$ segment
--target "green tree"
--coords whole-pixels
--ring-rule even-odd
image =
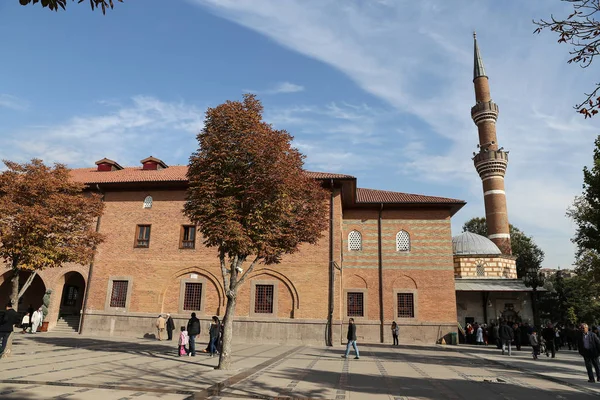
[[[327,194],[319,184],[303,172],[303,155],[291,145],[292,136],[283,130],[276,130],[262,120],[262,104],[252,95],[245,95],[243,101],[229,101],[207,111],[204,129],[198,135],[199,148],[190,158],[188,174],[189,184],[184,214],[197,225],[207,247],[217,247],[227,302],[224,320],[223,344],[218,369],[229,369],[231,365],[231,350],[232,329],[238,290],[248,278],[257,264],[278,264],[282,256],[296,252],[301,243],[315,244],[328,224]],[[244,273],[242,268],[247,259],[250,263]]]
[[[560,0],[564,2],[571,3],[573,7],[572,13],[565,17],[555,18],[553,14],[549,20],[541,19],[533,22],[537,27],[534,32],[539,33],[544,30],[549,30],[559,35],[558,43],[570,44],[572,48],[569,53],[571,57],[566,62],[578,64],[583,68],[589,67],[592,63],[595,57],[599,54],[600,36],[600,23],[596,18],[598,11],[600,11],[600,1],[596,0]],[[575,105],[575,109],[587,118],[597,114],[600,107],[600,97],[597,96],[600,89],[600,84],[596,84],[594,90],[589,93],[585,93],[586,99],[579,104]]]
[[[67,0],[19,0],[19,3],[24,6],[31,4],[35,4],[40,3],[43,7],[47,7],[53,11],[58,11],[61,7],[64,11],[66,8]],[[114,0],[89,0],[92,10],[97,8],[102,10],[104,15],[107,9],[113,9],[114,5]],[[80,3],[84,2],[84,0],[76,0]],[[116,0],[120,2],[123,2],[123,0]]]
[[[511,239],[511,246],[513,255],[518,258],[516,260],[517,275],[520,279],[530,272],[527,271],[532,268],[539,270],[544,258],[544,253],[534,241],[533,239],[510,223],[509,228]],[[463,232],[471,232],[482,236],[487,237],[487,230],[486,219],[475,217],[464,223],[462,228]]]
[[[98,195],[83,193],[84,185],[71,181],[69,171],[63,164],[56,164],[52,167],[45,166],[40,159],[33,159],[30,163],[20,164],[4,160],[7,169],[0,174],[0,258],[12,271],[12,292],[11,299],[15,306],[39,270],[59,267],[68,262],[83,264],[88,263],[94,255],[96,246],[102,241],[102,236],[92,228],[93,223],[103,212],[103,203]],[[19,277],[22,270],[31,272],[24,286],[19,291]]]

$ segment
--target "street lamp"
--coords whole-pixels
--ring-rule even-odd
[[[539,326],[539,322],[537,310],[537,288],[542,286],[544,282],[544,277],[537,267],[532,266],[532,267],[527,268],[525,276],[523,276],[523,280],[526,286],[532,288],[531,296],[532,298],[532,307],[534,323],[535,326]]]

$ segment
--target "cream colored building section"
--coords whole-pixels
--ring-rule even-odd
[[[455,278],[498,278],[517,279],[516,260],[514,256],[468,256],[464,257],[454,256],[454,266]],[[483,275],[478,275],[478,266],[483,266]]]

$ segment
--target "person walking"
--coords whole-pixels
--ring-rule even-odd
[[[195,356],[196,354],[195,344],[196,336],[201,333],[200,322],[196,316],[195,312],[191,313],[191,317],[188,321],[187,326],[187,330],[189,337],[189,352],[190,356]]]
[[[513,326],[515,344],[517,351],[521,350],[522,341],[522,337],[521,328],[519,323],[515,323]]]
[[[181,326],[180,331],[181,329],[178,343],[179,349],[179,356],[191,355],[188,351],[186,347],[189,343],[189,338],[188,333],[185,326]]]
[[[170,314],[167,314],[166,325],[167,336],[167,340],[171,341],[173,336],[173,332],[175,329],[174,321]]]
[[[21,322],[22,334],[26,333],[27,329],[30,328],[30,315],[28,312],[23,318]]]
[[[219,320],[217,316],[213,316],[212,319],[209,330],[209,349],[210,357],[214,357],[214,354],[217,353],[217,347],[219,339],[220,331],[220,324]]]
[[[359,352],[356,341],[357,341],[356,330],[356,326],[354,323],[354,319],[350,318],[348,323],[348,327],[347,338],[348,341],[345,353],[342,357],[347,358],[349,354],[351,345],[353,347],[356,354],[355,359],[359,359],[360,357]]]
[[[483,333],[483,329],[481,325],[478,325],[476,333],[476,345],[482,345],[484,344]]]
[[[161,313],[156,320],[156,325],[158,333],[157,337],[160,342],[163,338],[163,333],[164,335],[166,321],[162,315]]]
[[[391,327],[393,339],[393,345],[397,345],[399,344],[398,342],[399,328],[396,322],[394,321],[393,320]]]
[[[555,345],[555,331],[551,323],[548,323],[546,327],[542,330],[542,337],[544,338],[546,345],[546,355],[548,358],[551,352],[552,358],[555,358],[555,350],[556,352]]]
[[[600,339],[593,332],[589,331],[589,326],[585,323],[581,325],[581,331],[578,336],[577,345],[580,354],[584,359],[585,364],[589,379],[588,382],[592,383],[595,382],[592,367],[595,370],[597,379],[600,383],[600,367],[598,361],[598,357],[600,354]]]
[[[39,326],[41,326],[43,320],[43,316],[42,307],[39,307],[38,310],[34,311],[32,316],[31,319],[31,324],[32,328],[30,333],[36,333]]]
[[[534,330],[529,337],[529,341],[531,346],[532,346],[532,355],[534,360],[537,360],[540,353],[540,345],[536,330]]]
[[[6,311],[0,319],[0,356],[2,356],[6,350],[7,345],[10,337],[14,330],[14,326],[18,324],[20,319],[17,312],[12,308],[12,302],[9,301],[6,305]]]
[[[502,355],[504,355],[507,347],[508,349],[508,355],[511,356],[511,343],[514,337],[514,333],[512,328],[503,320],[499,330],[499,334],[502,346]]]

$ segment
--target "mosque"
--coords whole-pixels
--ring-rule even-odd
[[[306,172],[329,192],[328,228],[316,245],[303,245],[298,253],[284,256],[280,264],[256,268],[239,293],[234,329],[236,340],[289,343],[344,343],[347,320],[352,317],[358,324],[358,341],[391,344],[391,322],[399,323],[401,342],[433,343],[451,334],[468,322],[488,322],[501,318],[526,321],[532,318],[529,291],[517,277],[511,249],[504,183],[509,153],[499,146],[496,135],[497,105],[491,100],[489,85],[475,38],[474,81],[476,103],[470,111],[479,133],[479,152],[472,158],[483,185],[488,238],[465,232],[452,238],[450,218],[465,205],[464,201],[443,197],[387,191],[358,187],[356,178],[349,175],[321,172]],[[19,303],[19,312],[40,305],[45,290],[52,289],[47,329],[105,336],[154,337],[156,316],[160,313],[170,313],[176,320],[176,326],[184,324],[191,312],[197,313],[205,327],[213,314],[223,318],[226,300],[216,250],[205,247],[197,229],[182,213],[188,183],[186,166],[170,166],[162,159],[150,156],[141,160],[138,166],[123,167],[116,161],[106,158],[96,161],[96,167],[72,169],[72,179],[86,184],[88,190],[102,195],[105,209],[95,228],[106,237],[90,265],[66,265],[61,268],[40,272]],[[7,298],[10,292],[10,272],[0,278],[0,296]],[[25,282],[29,275],[24,272],[20,282]]]

